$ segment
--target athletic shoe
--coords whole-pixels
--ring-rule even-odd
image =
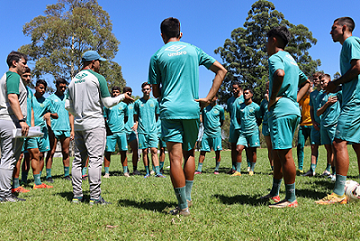
[[[150,172],[150,175],[154,175],[155,173],[154,169],[153,171],[152,169]]]
[[[247,170],[247,172],[250,172],[251,169],[248,165]]]
[[[332,174],[327,170],[324,170],[324,172],[320,175],[323,176],[328,176]]]
[[[271,196],[270,192],[269,194],[268,194],[264,196],[260,197],[260,200],[267,201],[271,200],[270,199],[274,201],[276,203],[280,201],[280,197],[279,195],[275,196]]]
[[[63,177],[63,180],[72,181],[72,178],[70,176],[67,176]]]
[[[26,193],[31,191],[24,188],[21,186],[18,187],[13,189],[12,188],[12,193]]]
[[[201,172],[197,171],[196,170],[194,174],[201,174]]]
[[[270,208],[281,208],[292,207],[294,208],[298,206],[298,204],[297,200],[296,200],[292,202],[290,202],[285,199],[281,201],[276,203],[272,204],[269,205]]]
[[[162,167],[160,170],[161,175],[162,174],[164,174],[164,171]]]
[[[254,172],[253,171],[249,171],[249,175],[252,176],[254,175]]]
[[[0,202],[15,202],[22,201],[26,201],[26,199],[19,198],[13,194],[11,194],[5,197],[2,197],[2,201]]]
[[[236,171],[234,169],[230,169],[226,174],[234,174]]]
[[[160,173],[159,173],[155,175],[155,177],[160,178],[167,178],[165,176]]]
[[[86,174],[84,175],[82,175],[82,180],[87,180],[88,175]]]
[[[333,174],[327,177],[330,178],[331,181],[334,182],[336,181],[336,174]]]
[[[72,202],[72,203],[77,204],[78,204],[84,201],[83,198],[84,197],[73,197]]]
[[[110,178],[110,174],[108,173],[104,173],[106,174],[102,177],[105,178]]]
[[[175,209],[170,211],[171,216],[172,215],[176,215],[189,216],[190,214],[189,208],[187,208],[180,210],[178,207],[176,208]]]
[[[131,174],[134,175],[143,175],[139,172],[141,171],[136,170]]]
[[[298,169],[297,171],[297,175],[305,174],[304,173],[304,171],[302,169]]]
[[[39,185],[34,184],[33,189],[42,189],[42,188],[46,189],[53,188],[53,186],[48,185],[44,183],[43,183]]]
[[[129,172],[125,172],[127,173],[124,173],[125,178],[126,177],[130,177],[130,176]]]
[[[274,171],[272,170],[269,174],[269,175],[273,175]]]
[[[214,174],[217,175],[220,173],[218,171],[214,171]]]
[[[97,204],[104,205],[113,204],[110,202],[105,201],[100,195],[99,199],[95,200],[91,199],[89,203],[91,207],[92,206]]]
[[[50,183],[54,183],[54,181],[52,177],[47,177],[45,181]]]
[[[315,176],[315,172],[314,172],[311,170],[308,171],[304,174],[302,176],[312,177]]]
[[[187,200],[188,208],[192,206],[193,205],[192,200]]]
[[[146,178],[150,177],[150,174],[148,173],[143,177]]]
[[[317,204],[326,205],[338,203],[341,204],[346,204],[348,201],[348,199],[346,195],[344,194],[341,196],[338,195],[334,193],[328,195],[322,199],[314,202]]]
[[[231,175],[232,177],[235,176],[241,176],[241,173],[236,171],[235,172],[235,173]]]

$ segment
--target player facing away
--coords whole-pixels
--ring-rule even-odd
[[[110,168],[111,155],[114,151],[117,143],[119,148],[121,161],[123,167],[124,177],[130,177],[127,164],[127,141],[126,134],[124,130],[125,124],[127,120],[126,113],[127,115],[127,103],[121,102],[116,105],[112,107],[108,108],[104,107],[104,115],[105,121],[111,132],[107,135],[106,140],[106,144],[104,161],[104,165],[105,173],[104,178],[110,178],[109,166]],[[120,87],[114,86],[112,89],[112,96],[116,97],[120,95]]]
[[[236,82],[235,81],[232,85],[232,92],[233,96],[230,97],[227,101],[227,107],[226,109],[228,113],[229,111],[230,117],[230,124],[229,137],[229,141],[231,144],[231,153],[232,167],[228,173],[229,174],[234,174],[236,171],[236,166],[238,153],[236,149],[237,139],[238,141],[239,136],[240,126],[237,120],[236,115],[236,107],[244,102],[243,91],[240,85],[240,83]]]
[[[247,148],[250,165],[249,175],[253,176],[257,157],[256,154],[256,148],[260,146],[259,130],[258,126],[260,123],[260,119],[261,115],[260,110],[260,106],[252,101],[253,92],[250,88],[245,88],[243,93],[244,97],[244,103],[237,106],[236,115],[238,123],[240,123],[240,134],[237,143],[237,151],[238,153],[236,167],[236,171],[233,175],[241,176],[242,151]]]
[[[74,139],[74,132],[73,121],[69,121],[74,117],[65,109],[65,103],[66,99],[65,92],[68,84],[66,80],[62,78],[57,78],[55,86],[56,86],[56,92],[47,98],[51,101],[55,111],[59,117],[58,119],[51,118],[51,130],[49,129],[50,150],[47,155],[46,162],[46,181],[52,183],[53,181],[51,174],[51,170],[53,161],[53,157],[55,153],[58,141],[60,140],[63,159],[64,175],[64,179],[71,181],[70,172],[70,160],[69,151],[70,141]]]
[[[11,183],[13,175],[14,167],[20,156],[23,142],[23,138],[13,138],[13,128],[20,128],[23,136],[27,136],[29,128],[26,122],[27,110],[27,91],[22,81],[20,76],[24,73],[27,66],[27,56],[18,52],[12,51],[7,57],[7,62],[9,69],[0,79],[0,137],[1,141],[0,176],[0,202],[10,202],[25,201],[25,199],[17,198],[11,191],[12,187]]]
[[[268,107],[269,111],[269,120],[271,139],[273,146],[274,162],[273,186],[270,193],[261,199],[273,199],[275,203],[268,206],[274,208],[297,207],[298,205],[295,194],[295,185],[296,169],[292,154],[292,144],[293,136],[300,119],[300,112],[297,100],[302,98],[305,94],[310,86],[310,82],[303,72],[299,68],[292,56],[287,52],[284,49],[290,39],[290,33],[285,26],[280,26],[270,30],[267,34],[268,39],[267,44],[267,50],[269,57],[269,77],[270,81],[269,90],[270,95]],[[282,178],[284,178],[286,194],[286,198],[279,202],[279,191]],[[299,94],[297,92],[299,85]]]
[[[338,203],[342,204],[347,202],[346,196],[344,193],[344,188],[349,166],[349,157],[347,147],[348,142],[353,143],[353,147],[358,157],[360,153],[360,134],[359,130],[360,126],[360,67],[360,38],[351,35],[355,25],[353,19],[349,17],[343,17],[335,20],[332,26],[330,33],[334,42],[339,42],[342,46],[340,57],[340,63],[341,77],[330,82],[324,90],[329,93],[336,93],[339,85],[342,84],[342,103],[341,110],[336,129],[334,143],[333,141],[335,155],[336,177],[335,187],[334,188],[333,193],[315,202],[319,204],[329,204]]]
[[[208,55],[199,48],[190,44],[180,41],[182,34],[180,31],[180,23],[178,19],[170,17],[164,20],[161,24],[161,35],[165,45],[162,47],[151,57],[149,71],[149,83],[153,84],[153,96],[161,98],[160,109],[160,116],[162,123],[162,128],[163,140],[166,141],[170,162],[170,173],[171,179],[178,202],[178,207],[170,213],[172,214],[189,215],[188,202],[191,206],[191,192],[193,184],[195,168],[194,150],[199,128],[199,122],[200,106],[205,108],[216,94],[227,72],[223,66],[213,58]],[[199,65],[203,65],[207,68],[216,73],[212,86],[206,98],[198,99],[199,81]]]
[[[134,102],[134,119],[137,128],[139,141],[139,149],[142,149],[143,156],[143,160],[146,172],[144,179],[150,176],[149,162],[148,155],[148,149],[150,148],[152,162],[155,169],[155,177],[164,177],[160,171],[158,158],[157,153],[158,142],[157,125],[157,121],[159,114],[159,105],[157,100],[153,98],[150,98],[151,90],[151,86],[148,82],[144,82],[141,87],[142,87],[143,97]]]
[[[103,106],[109,108],[117,104],[122,101],[127,102],[134,101],[130,96],[123,94],[116,97],[111,97],[108,88],[105,78],[98,73],[101,65],[100,61],[107,61],[103,58],[95,51],[88,51],[83,54],[82,58],[83,68],[72,80],[68,88],[68,92],[65,107],[74,117],[75,145],[75,155],[72,166],[73,203],[78,203],[83,201],[82,179],[82,167],[84,167],[89,156],[88,176],[90,188],[90,205],[100,204],[105,205],[110,203],[105,201],[101,196],[101,172],[105,147],[106,134],[105,121],[103,115]]]
[[[212,100],[210,104],[202,110],[201,117],[204,127],[204,134],[202,138],[201,145],[201,149],[199,157],[199,161],[197,170],[194,174],[201,174],[202,170],[203,163],[205,159],[206,152],[210,152],[212,148],[215,152],[215,162],[216,160],[214,174],[219,174],[219,167],[221,159],[222,142],[221,133],[221,127],[225,119],[223,107],[217,105],[217,95]]]

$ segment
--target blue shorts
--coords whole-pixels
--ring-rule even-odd
[[[195,148],[195,145],[198,137],[199,127],[199,123],[200,123],[199,119],[161,119],[162,131],[162,137],[165,142],[169,142],[182,143],[183,150],[188,151]]]
[[[272,145],[274,150],[283,149],[291,149],[292,147],[292,143],[294,134],[297,127],[300,121],[300,117],[296,115],[288,115],[283,117],[277,118],[269,118],[270,133]]]
[[[250,134],[246,134],[240,133],[239,140],[238,138],[237,145],[241,145],[247,147],[260,147],[259,129],[257,128]]]
[[[238,129],[234,129],[234,128],[231,124],[230,126],[229,141],[231,143],[237,143],[240,133],[240,130]]]
[[[158,148],[158,137],[157,133],[145,134],[138,133],[139,145],[139,149],[156,148]]]
[[[264,124],[263,122],[262,127],[262,134],[265,136],[270,136],[270,129],[268,125],[269,124]]]
[[[69,138],[70,136],[70,131],[65,131],[53,130],[53,131],[55,138],[59,140]]]
[[[49,139],[48,132],[46,127],[42,128],[42,130],[44,134],[43,137],[39,137],[27,138],[25,140],[25,150],[30,149],[38,148],[40,152],[45,152],[50,151],[50,144]]]
[[[222,149],[222,141],[221,136],[216,136],[214,137],[208,136],[205,134],[204,134],[202,139],[201,146],[201,151],[211,152],[211,148],[215,151],[221,151]]]
[[[137,139],[136,134],[133,130],[132,132],[128,133],[126,133],[127,142],[129,143],[136,139]]]
[[[360,142],[360,105],[344,105],[341,110],[336,129],[335,138],[343,140],[350,142],[354,144],[359,144]]]
[[[108,152],[115,152],[116,143],[117,143],[120,151],[127,151],[127,143],[126,134],[123,132],[119,132],[117,133],[113,133],[113,134],[106,137],[106,146],[105,151]]]
[[[320,130],[321,140],[321,144],[326,145],[331,145],[335,137],[336,127],[336,125],[328,127],[321,127]]]
[[[317,130],[313,127],[315,126],[312,126],[311,131],[310,137],[311,143],[311,145],[320,145],[321,143],[321,136],[320,131]]]

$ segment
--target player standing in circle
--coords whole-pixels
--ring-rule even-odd
[[[105,205],[110,203],[105,201],[101,196],[101,172],[103,160],[103,155],[105,150],[106,136],[105,121],[103,115],[103,106],[109,108],[117,104],[122,101],[127,102],[134,101],[131,97],[125,94],[122,94],[114,98],[110,96],[106,80],[99,72],[101,61],[107,61],[103,58],[95,51],[88,51],[83,54],[82,59],[83,67],[81,71],[74,77],[69,85],[67,99],[64,107],[74,116],[75,146],[75,155],[72,166],[73,203],[78,203],[83,201],[82,180],[82,167],[84,167],[87,159],[89,157],[88,175],[90,187],[90,205],[98,204]]]
[[[342,46],[340,57],[340,63],[341,77],[330,82],[324,90],[329,93],[336,93],[339,85],[342,84],[342,106],[336,129],[334,143],[333,141],[335,155],[336,177],[335,188],[334,186],[333,193],[315,202],[319,204],[347,203],[346,196],[344,190],[349,164],[349,157],[347,147],[348,142],[352,143],[358,157],[360,153],[360,134],[359,130],[360,126],[360,38],[351,35],[355,27],[355,24],[352,18],[348,17],[342,17],[335,20],[332,26],[330,33],[334,42],[339,42]]]
[[[178,200],[178,208],[170,212],[173,214],[189,215],[188,203],[191,204],[191,191],[194,179],[195,165],[194,153],[199,127],[200,106],[203,108],[207,106],[216,94],[224,78],[227,71],[221,64],[200,49],[190,44],[180,41],[182,34],[180,31],[180,23],[178,19],[170,17],[164,20],[161,24],[161,35],[165,45],[161,48],[151,57],[149,71],[149,83],[153,84],[153,96],[161,98],[160,109],[160,116],[162,123],[162,128],[163,140],[166,141],[169,154],[170,164],[170,174],[175,193]],[[198,99],[199,81],[199,65],[203,65],[207,68],[216,73],[212,86],[206,98]]]
[[[274,159],[273,187],[270,193],[261,199],[272,199],[277,203],[268,206],[274,208],[297,207],[298,205],[295,194],[295,185],[296,169],[292,154],[292,144],[293,136],[300,119],[300,112],[297,100],[303,97],[310,86],[310,82],[303,72],[299,68],[292,56],[287,52],[284,49],[290,39],[290,33],[285,26],[280,26],[270,30],[267,34],[268,39],[267,46],[267,50],[269,57],[269,77],[270,81],[269,88],[269,101],[268,105],[270,133],[273,147]],[[281,181],[284,176],[286,198],[279,202],[279,192]],[[297,92],[299,85],[299,94]]]

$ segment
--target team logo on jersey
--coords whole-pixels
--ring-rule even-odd
[[[177,52],[186,47],[185,45],[173,45],[165,49],[165,51],[176,51]]]
[[[218,115],[216,114],[220,113],[216,110],[214,112],[214,114]]]
[[[252,109],[251,107],[249,110],[250,113],[253,113],[254,111],[253,107]]]
[[[145,106],[143,105],[145,104],[141,104],[141,107]]]
[[[53,101],[58,102],[58,100],[56,99]]]
[[[150,107],[154,107],[154,104],[152,103],[151,102]]]
[[[44,105],[43,102],[42,104],[41,102],[40,107],[42,107],[43,109]]]

